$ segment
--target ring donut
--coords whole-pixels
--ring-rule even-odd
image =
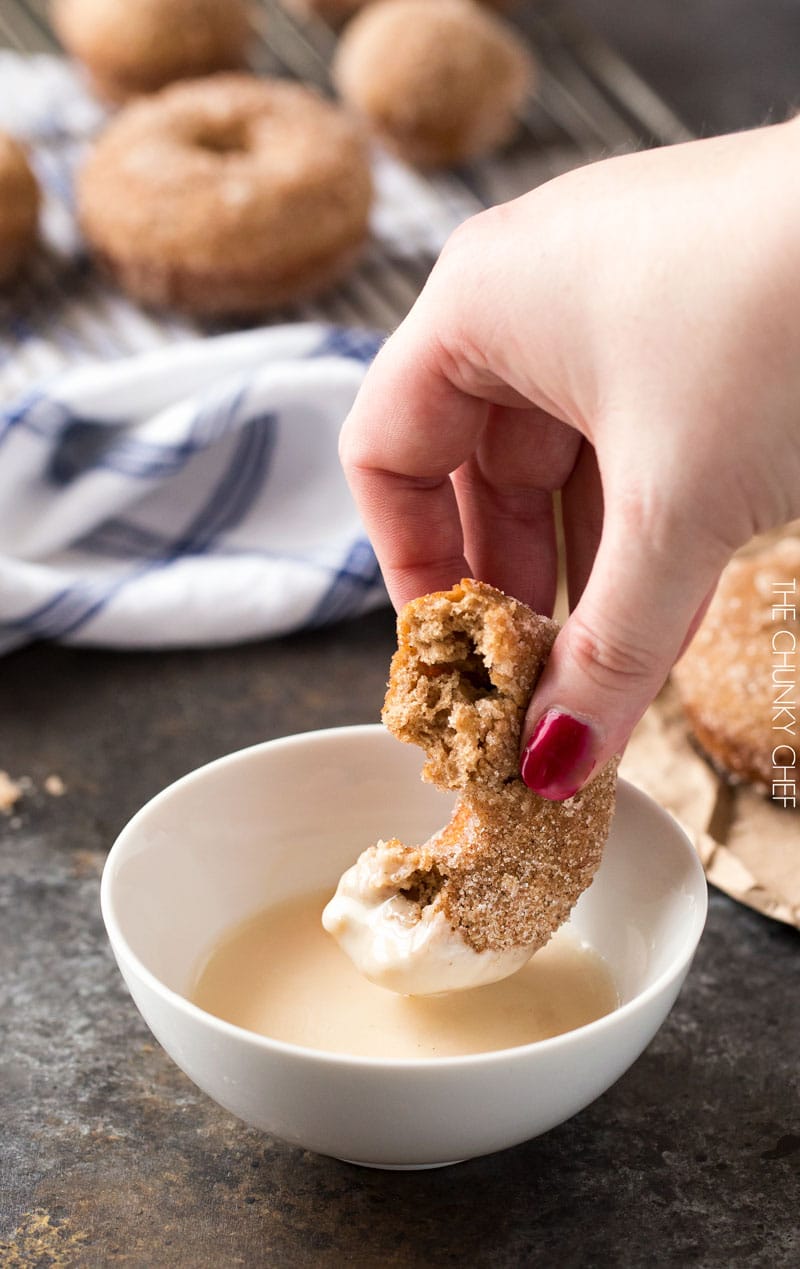
[[[317,293],[340,278],[350,266],[366,238],[372,189],[368,157],[358,131],[344,113],[301,85],[240,74],[225,74],[179,83],[126,106],[104,132],[78,178],[79,219],[92,251],[124,290],[147,305],[176,308],[199,315],[245,315]]]
[[[781,775],[797,771],[800,743],[797,739],[797,685],[800,662],[800,538],[786,537],[727,564],[701,626],[686,651],[673,670],[672,678],[694,737],[714,764],[729,777],[770,788]]]
[[[398,637],[383,714],[384,725],[399,739],[421,746],[427,755],[422,778],[458,795],[451,821],[424,844],[407,846],[394,839],[369,848],[342,880],[337,896],[326,910],[325,924],[368,977],[397,991],[420,994],[477,985],[512,973],[560,927],[599,866],[615,805],[616,761],[607,764],[587,786],[565,802],[549,802],[525,787],[519,775],[520,732],[528,703],[556,636],[558,624],[487,585],[466,578],[449,592],[438,592],[410,602],[398,615]],[[358,901],[370,909],[366,923],[358,924]]]

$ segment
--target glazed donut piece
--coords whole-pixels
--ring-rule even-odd
[[[452,925],[460,929],[473,949],[541,946],[564,920],[598,867],[613,811],[616,767],[611,763],[586,788],[564,803],[546,801],[525,787],[519,775],[520,733],[527,705],[557,634],[558,625],[491,587],[468,579],[452,590],[411,602],[398,620],[398,650],[393,660],[382,720],[399,739],[422,746],[428,756],[422,777],[442,788],[461,792],[451,823],[426,845],[432,861],[448,879],[442,887],[442,903]]]
[[[516,117],[533,82],[533,60],[520,38],[505,22],[469,0],[376,0],[355,17],[343,34],[334,57],[333,78],[340,95],[381,139],[408,161],[422,166],[453,165],[487,153],[508,141],[516,128]]]
[[[427,756],[422,778],[459,795],[451,821],[422,846],[404,845],[395,839],[372,846],[343,879],[324,923],[374,980],[400,991],[421,994],[489,982],[513,972],[560,927],[599,866],[615,804],[616,762],[610,763],[581,791],[563,803],[546,801],[525,787],[518,774],[520,735],[527,705],[558,631],[557,624],[487,585],[466,578],[455,588],[410,602],[398,616],[398,648],[392,663],[382,720],[399,739],[422,746]],[[357,926],[359,896],[369,906],[370,944]],[[409,965],[387,964],[397,944]],[[387,953],[376,947],[380,938],[387,942],[392,930],[400,932]],[[372,909],[387,904],[382,922]]]
[[[0,131],[0,285],[12,280],[29,260],[37,241],[40,198],[39,185],[32,171],[24,150],[15,139]]]
[[[249,33],[245,0],[52,0],[51,15],[56,32],[68,53],[84,66],[94,91],[110,102],[120,102],[137,95],[152,92],[177,79],[190,78],[243,66]]]
[[[104,132],[78,178],[79,219],[91,249],[121,286],[145,304],[178,308],[199,315],[246,315],[318,292],[338,279],[350,266],[366,238],[372,189],[368,157],[358,130],[343,112],[300,85],[242,74],[224,74],[176,84],[126,107]]]
[[[671,674],[693,734],[711,761],[729,777],[770,788],[776,776],[776,767],[796,768],[797,738],[781,728],[796,725],[796,677],[800,654],[800,594],[790,589],[800,585],[800,538],[788,537],[763,547],[753,554],[732,560],[724,571],[704,619],[691,644]],[[786,743],[776,761],[772,761],[777,747]]]

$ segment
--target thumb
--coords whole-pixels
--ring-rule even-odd
[[[583,596],[556,639],[547,667],[534,692],[524,725],[521,776],[527,786],[549,800],[563,800],[573,795],[591,776],[624,747],[634,727],[662,685],[701,617],[729,553],[719,542],[705,541],[698,526],[685,521],[673,533],[633,531],[628,513],[611,514],[609,502],[600,545]]]

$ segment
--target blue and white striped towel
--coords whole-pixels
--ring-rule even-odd
[[[310,322],[184,342],[105,365],[79,365],[0,413],[0,653],[36,638],[129,647],[234,643],[359,614],[387,601],[380,574],[337,461],[337,433],[379,342],[378,337]]]

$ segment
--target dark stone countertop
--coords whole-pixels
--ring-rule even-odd
[[[32,782],[13,816],[0,819],[0,1261],[3,1266],[215,1266],[492,1266],[793,1266],[800,1263],[800,1087],[800,935],[713,894],[707,930],[679,1003],[648,1051],[606,1095],[567,1124],[514,1150],[434,1173],[373,1173],[297,1150],[245,1127],[199,1093],[164,1055],[142,1024],[113,963],[99,915],[99,876],[108,847],[128,817],[157,790],[189,769],[227,752],[283,733],[376,719],[393,642],[393,620],[388,610],[357,623],[240,649],[131,655],[37,646],[0,660],[0,766]],[[638,6],[579,0],[575,6],[605,28],[695,127],[711,132],[785,114],[799,82],[800,11],[788,0],[763,3],[657,0]],[[59,798],[44,789],[47,775],[59,774],[67,791]]]

